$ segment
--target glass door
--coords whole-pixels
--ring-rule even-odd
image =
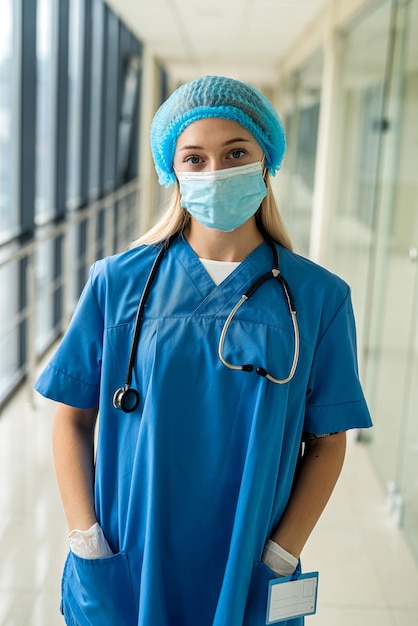
[[[350,283],[356,316],[359,346],[364,345],[364,330],[368,308],[371,261],[374,251],[376,220],[376,208],[379,186],[380,152],[384,127],[382,116],[387,78],[387,60],[390,41],[390,27],[392,12],[392,3],[387,1],[372,9],[356,23],[351,25],[343,37],[341,88],[341,108],[339,112],[338,137],[339,170],[336,185],[336,205],[331,232],[330,253],[330,268]],[[360,366],[362,370],[362,354],[360,354]]]
[[[376,244],[370,290],[372,302],[368,337],[368,355],[366,375],[366,391],[375,421],[371,453],[383,483],[388,485],[393,496],[392,504],[399,521],[404,521],[406,532],[418,550],[418,429],[416,416],[418,412],[418,319],[418,275],[416,258],[418,246],[418,183],[416,166],[418,159],[418,0],[397,5],[392,24],[392,42],[389,60],[390,73],[384,119],[385,126],[380,173],[380,182],[375,235]]]
[[[410,290],[411,306],[407,348],[405,355],[406,364],[405,387],[401,408],[401,415],[403,435],[399,449],[396,477],[403,506],[401,513],[401,520],[408,540],[418,561],[418,380],[418,181],[416,173],[416,165],[418,158],[418,0],[415,0],[402,9],[409,31],[409,36],[407,41],[403,96],[404,101],[403,114],[403,134],[402,153],[403,176],[399,185],[406,215],[403,231],[407,233],[403,248],[408,247],[408,259],[407,286]]]

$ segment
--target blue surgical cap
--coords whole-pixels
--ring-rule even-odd
[[[167,187],[176,181],[173,163],[177,139],[187,126],[198,120],[206,118],[221,118],[236,121],[249,131],[255,138],[265,153],[265,166],[273,176],[280,167],[286,148],[285,134],[282,122],[269,100],[255,88],[238,80],[221,76],[204,76],[180,86],[161,106],[155,114],[151,127],[151,148],[160,184]]]

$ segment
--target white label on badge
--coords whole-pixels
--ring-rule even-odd
[[[298,579],[292,581],[290,577],[271,580],[269,584],[269,593],[266,624],[267,625],[294,618],[316,613],[318,578],[318,572],[302,574]]]

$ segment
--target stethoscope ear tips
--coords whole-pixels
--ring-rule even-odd
[[[116,390],[113,397],[113,405],[116,409],[121,410],[126,413],[133,412],[138,406],[140,397],[138,392],[134,389],[126,386]]]

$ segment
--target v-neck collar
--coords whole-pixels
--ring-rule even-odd
[[[178,261],[182,264],[195,288],[199,293],[202,299],[194,314],[210,313],[215,314],[219,313],[233,301],[237,300],[237,295],[241,296],[257,277],[271,269],[273,260],[269,245],[264,241],[244,259],[231,273],[227,278],[218,285],[215,285],[197,255],[184,236],[180,236],[178,240],[173,244],[173,249],[176,254]]]

